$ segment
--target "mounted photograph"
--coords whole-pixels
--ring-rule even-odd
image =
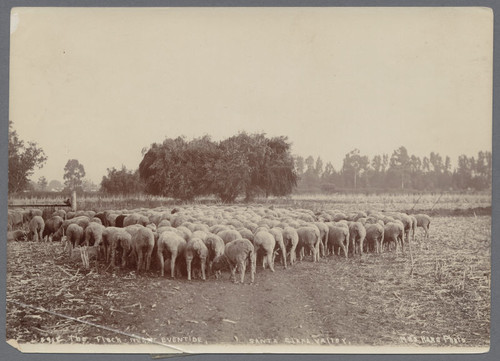
[[[6,312],[6,343],[25,353],[268,353],[347,354],[484,353],[490,350],[492,183],[493,10],[485,7],[217,7],[121,8],[19,7],[11,9],[9,87],[8,156]]]

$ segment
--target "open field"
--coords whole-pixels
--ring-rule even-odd
[[[84,270],[79,263],[69,262],[59,243],[10,242],[7,246],[7,337],[21,342],[52,343],[87,343],[106,344],[146,342],[143,338],[160,343],[175,344],[181,348],[183,343],[207,343],[249,344],[262,343],[297,344],[324,344],[324,352],[336,352],[331,347],[339,345],[361,345],[386,346],[410,344],[424,348],[430,346],[489,346],[490,322],[490,272],[491,216],[438,216],[432,218],[430,239],[425,241],[419,228],[416,241],[411,243],[414,262],[413,275],[409,254],[390,252],[350,257],[329,256],[314,264],[309,257],[285,270],[278,263],[274,273],[258,264],[255,282],[251,284],[232,284],[226,271],[218,281],[212,276],[207,281],[161,278],[157,269],[139,275],[132,269],[117,269],[113,272],[102,263],[98,269]]]

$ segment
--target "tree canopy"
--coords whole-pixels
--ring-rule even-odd
[[[64,168],[64,184],[67,189],[81,191],[82,189],[83,179],[85,176],[85,171],[84,167],[78,160],[74,159],[69,159]]]
[[[160,144],[154,143],[145,153],[139,167],[139,174],[145,185],[145,191],[151,194],[167,196],[185,200],[191,200],[198,196],[216,194],[223,202],[232,202],[240,195],[244,195],[247,201],[258,195],[283,195],[290,194],[297,182],[297,176],[294,167],[293,159],[290,153],[290,144],[285,137],[268,138],[263,134],[248,134],[243,132],[219,142],[214,142],[207,136],[189,141],[181,137],[174,139],[167,138]]]
[[[10,120],[9,125],[8,163],[8,172],[9,180],[8,189],[9,193],[16,193],[27,189],[30,182],[29,178],[33,175],[35,168],[40,168],[43,166],[47,159],[43,150],[34,142],[30,141],[25,144],[19,137],[17,133],[13,128],[13,122]]]

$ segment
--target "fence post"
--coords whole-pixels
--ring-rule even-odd
[[[77,208],[76,193],[75,189],[74,191],[73,189],[71,196],[71,203],[72,211],[75,212],[76,212]]]

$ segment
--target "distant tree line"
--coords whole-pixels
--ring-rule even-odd
[[[285,136],[269,138],[264,134],[248,134],[244,132],[218,142],[212,141],[209,136],[187,140],[183,137],[165,139],[162,143],[155,143],[143,150],[143,158],[137,170],[109,168],[100,185],[101,193],[122,195],[142,193],[165,196],[183,200],[192,200],[198,196],[215,195],[225,202],[232,202],[239,196],[244,196],[247,201],[257,196],[284,196],[294,192],[328,193],[343,190],[358,192],[370,190],[391,191],[397,190],[410,191],[486,190],[491,188],[492,176],[492,155],[490,151],[480,151],[476,156],[459,155],[456,168],[452,169],[450,157],[433,152],[422,158],[409,154],[406,148],[402,146],[395,150],[390,157],[386,154],[376,155],[371,159],[356,149],[346,154],[341,168],[337,171],[330,162],[324,164],[321,158],[294,156],[290,154],[291,145]],[[42,149],[34,142],[23,142],[13,128],[13,123],[9,122],[8,164],[9,168],[9,194],[30,190],[45,191],[60,189],[64,192],[74,190],[78,192],[95,191],[97,186],[85,178],[85,168],[75,159],[69,159],[64,169],[64,184],[41,177],[35,182],[29,180],[36,168],[41,168],[47,159]]]
[[[345,155],[342,167],[337,171],[329,161],[325,166],[320,156],[316,160],[311,156],[304,158],[300,156],[294,157],[295,168],[299,178],[297,192],[333,192],[342,189],[358,191],[365,190],[381,190],[385,191],[400,190],[434,191],[453,190],[474,190],[479,191],[491,188],[492,174],[492,154],[488,151],[480,151],[476,157],[472,156],[460,155],[455,170],[451,166],[451,161],[449,155],[443,158],[440,154],[433,152],[422,158],[409,154],[406,148],[402,146],[395,150],[390,157],[388,154],[377,155],[372,158],[361,154],[359,150],[355,149]]]

